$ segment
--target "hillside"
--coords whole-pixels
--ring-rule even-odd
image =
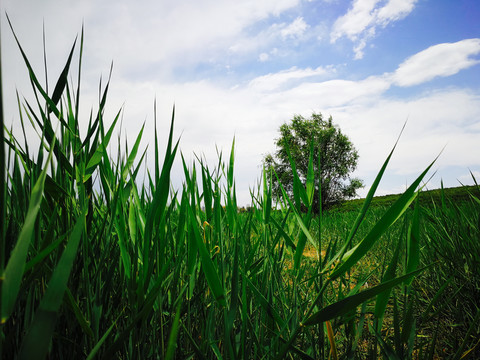
[[[479,198],[480,198],[480,186],[458,186],[460,187],[455,187],[422,191],[419,200],[422,205],[427,206],[433,203],[436,205],[441,205],[442,199],[442,190],[446,201],[452,201],[450,202],[459,203],[471,200],[470,194],[472,194]],[[329,210],[334,212],[353,211],[359,210],[365,200],[365,198],[349,200]],[[374,197],[370,206],[372,207],[383,206],[388,207],[394,203],[402,194],[391,194],[389,195],[378,196]]]

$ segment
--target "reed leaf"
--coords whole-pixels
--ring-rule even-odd
[[[39,212],[42,199],[46,175],[48,167],[46,165],[44,169],[40,174],[32,190],[24,224],[18,237],[18,239],[9,259],[3,274],[2,289],[2,303],[1,322],[4,324],[9,317],[13,310],[19,291],[26,264],[26,260],[30,243],[34,232],[35,223]],[[52,148],[48,156],[47,165],[48,165],[52,158]]]
[[[332,280],[336,279],[347,271],[363,257],[380,237],[391,225],[397,221],[415,199],[417,195],[416,190],[427,173],[436,161],[436,158],[409,187],[386,212],[382,218],[377,222],[367,236],[349,252],[344,255],[342,264],[338,265],[330,276]]]
[[[315,313],[303,321],[303,325],[308,326],[316,325],[325,321],[330,320],[343,315],[351,311],[364,302],[391,288],[416,275],[425,270],[428,267],[425,267],[410,273],[382,283],[357,294],[345,298],[330,305]]]
[[[18,359],[43,359],[47,356],[48,349],[53,333],[58,312],[63,301],[63,297],[75,258],[80,240],[85,230],[86,206],[82,213],[79,217],[73,229],[68,242],[56,267],[49,282],[48,287],[35,314],[33,321],[28,332],[23,340]]]
[[[217,268],[213,262],[207,249],[203,241],[198,228],[198,224],[193,210],[191,206],[187,206],[188,213],[189,217],[190,226],[190,230],[192,233],[193,241],[195,241],[197,248],[199,252],[202,263],[202,269],[208,284],[215,298],[219,305],[223,307],[227,306],[226,301],[225,292],[222,284],[219,277]]]

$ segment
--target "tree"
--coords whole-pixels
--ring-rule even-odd
[[[272,166],[288,196],[293,196],[293,176],[287,148],[296,165],[296,170],[301,181],[305,184],[308,169],[310,149],[313,145],[313,161],[315,173],[315,181],[314,210],[319,211],[318,201],[319,177],[321,181],[321,190],[322,208],[326,209],[346,199],[355,197],[357,190],[363,186],[363,182],[357,178],[350,178],[350,173],[356,169],[358,158],[358,153],[349,139],[336,125],[332,124],[332,117],[325,121],[321,113],[313,113],[309,119],[296,114],[291,121],[280,126],[279,131],[280,137],[275,140],[276,150],[274,154],[267,154],[264,159],[264,163],[267,169]],[[278,199],[282,196],[277,177],[272,176],[273,196]],[[321,161],[320,178],[318,173],[319,154]]]

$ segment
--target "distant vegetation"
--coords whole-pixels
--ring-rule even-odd
[[[363,187],[363,182],[357,178],[351,178],[351,173],[357,168],[358,153],[353,144],[350,140],[333,121],[331,115],[326,121],[321,113],[314,113],[308,118],[296,114],[289,122],[281,125],[279,129],[279,138],[275,139],[276,151],[272,154],[267,154],[264,159],[264,166],[273,171],[272,181],[273,197],[278,200],[282,198],[284,192],[291,197],[297,197],[301,194],[294,192],[296,179],[293,175],[292,167],[298,175],[300,181],[305,183],[311,167],[314,173],[319,175],[313,180],[313,211],[318,214],[321,202],[321,209],[327,209],[348,199],[355,197],[357,190]]]
[[[19,103],[19,118],[13,129],[32,127],[39,133],[40,143],[34,150],[25,134],[4,129],[6,152],[0,160],[6,164],[5,201],[0,202],[1,226],[0,349],[2,359],[326,359],[383,358],[396,359],[479,358],[480,240],[478,187],[462,190],[440,192],[443,201],[429,201],[430,194],[417,192],[434,162],[427,167],[401,196],[373,198],[394,150],[385,160],[366,198],[329,212],[313,214],[315,173],[309,165],[304,184],[293,171],[293,198],[283,193],[277,210],[273,209],[272,172],[262,171],[262,183],[252,191],[252,207],[247,211],[238,211],[234,170],[234,143],[228,156],[219,155],[218,165],[212,170],[201,158],[190,164],[183,161],[184,173],[183,188],[173,192],[169,178],[173,162],[184,160],[177,157],[179,142],[175,140],[173,115],[166,149],[161,152],[155,124],[153,151],[155,163],[143,184],[136,181],[147,151],[142,151],[143,126],[134,143],[111,153],[109,144],[121,114],[106,120],[104,114],[109,82],[100,88],[100,101],[90,117],[79,114],[80,75],[74,82],[68,74],[77,61],[79,75],[84,35],[75,43],[53,90],[47,92],[22,51],[36,97]],[[87,132],[80,134],[80,122],[88,122]]]
[[[459,186],[449,188],[429,190],[423,190],[419,197],[420,204],[424,206],[441,206],[442,202],[442,197],[456,203],[462,203],[471,201],[471,195],[474,195],[480,199],[480,192],[478,186]],[[331,211],[335,212],[354,211],[358,211],[364,203],[364,199],[357,199],[347,200],[333,207]],[[377,207],[379,206],[390,207],[402,194],[391,194],[389,195],[377,196],[372,200],[371,207]]]

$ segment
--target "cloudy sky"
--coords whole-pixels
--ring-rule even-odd
[[[161,139],[166,139],[172,105],[176,105],[176,135],[181,136],[180,145],[184,157],[191,160],[194,152],[213,164],[217,161],[216,148],[228,155],[234,136],[236,156],[235,174],[240,205],[249,203],[249,188],[254,186],[260,177],[262,156],[272,151],[279,126],[297,114],[307,116],[315,111],[330,116],[352,140],[361,155],[356,175],[365,181],[364,196],[406,121],[406,127],[378,194],[400,192],[444,149],[434,168],[436,172],[427,187],[438,187],[442,178],[446,187],[472,183],[469,171],[480,177],[480,2],[476,0],[188,0],[141,1],[4,0],[1,5],[1,35],[6,122],[17,129],[19,121],[15,98],[16,89],[29,100],[32,96],[25,68],[5,17],[7,12],[22,45],[37,72],[43,73],[42,29],[45,25],[48,71],[53,84],[63,67],[75,37],[84,25],[85,37],[82,76],[82,118],[87,122],[90,109],[98,104],[98,84],[101,77],[105,80],[113,60],[113,71],[106,120],[111,121],[117,110],[123,107],[122,135],[131,142],[146,121],[143,146],[153,146],[153,102],[156,97]],[[181,168],[178,160],[173,181],[181,182]]]

